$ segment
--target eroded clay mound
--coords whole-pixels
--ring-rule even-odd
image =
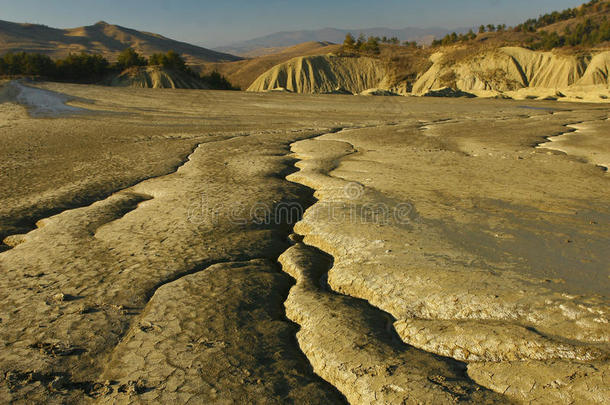
[[[112,86],[123,87],[148,88],[196,89],[207,89],[206,85],[196,78],[185,73],[174,70],[168,69],[158,66],[151,66],[147,67],[137,67],[128,69],[124,71],[117,76],[110,79],[107,83]]]
[[[610,52],[604,52],[593,57],[586,71],[577,83],[579,85],[608,85],[608,81],[610,74]]]
[[[500,49],[478,54],[458,61],[452,60],[451,55],[435,54],[431,59],[434,65],[419,78],[413,87],[413,94],[424,94],[432,90],[448,87],[467,92],[499,92],[514,91],[526,88],[556,89],[579,85],[607,86],[610,51],[593,55],[589,54],[577,55],[566,55],[553,52],[539,52],[517,47],[506,47]]]
[[[249,87],[247,91],[262,92],[278,88],[282,88],[299,93],[330,93],[338,89],[343,89],[355,95],[371,88],[388,88],[387,70],[385,64],[379,60],[367,57],[341,57],[330,54],[322,56],[298,57],[274,67],[262,75]]]

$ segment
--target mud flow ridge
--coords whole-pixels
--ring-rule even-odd
[[[394,318],[388,313],[372,305],[366,300],[350,296],[334,290],[327,282],[328,272],[334,267],[334,257],[321,249],[307,244],[307,235],[300,235],[295,231],[291,237],[294,244],[280,256],[279,261],[283,270],[296,280],[285,303],[287,317],[301,327],[296,336],[300,347],[307,357],[316,373],[335,387],[352,403],[412,403],[416,397],[418,401],[442,402],[468,400],[491,402],[506,402],[503,397],[473,382],[466,374],[466,365],[461,362],[417,349],[402,342],[393,326]],[[356,149],[352,144],[329,141],[325,162],[315,161],[320,167],[316,174],[333,178],[328,173],[340,164],[340,159],[353,153]],[[319,137],[312,140],[295,142],[292,150],[300,159],[295,166],[301,170],[316,171],[301,159],[301,154],[295,150],[294,145],[304,142],[321,142]],[[303,185],[299,180],[289,176],[287,180]],[[335,155],[331,151],[334,147],[338,150]]]
[[[161,178],[177,172],[182,167],[191,160],[191,158],[197,149],[201,146],[209,143],[220,142],[251,135],[249,132],[236,135],[223,137],[219,139],[203,143],[198,142],[192,146],[190,151],[181,158],[179,163],[172,167],[164,173],[152,176],[143,177],[124,185],[120,188],[107,190],[101,193],[88,190],[84,193],[70,199],[66,199],[54,203],[54,206],[46,208],[30,208],[25,212],[15,212],[6,217],[0,217],[0,254],[14,247],[11,243],[6,243],[4,240],[12,236],[18,236],[26,234],[36,229],[39,222],[67,211],[89,206],[97,202],[105,200],[113,195],[127,191],[137,185],[145,182],[149,180]],[[334,128],[329,132],[339,131],[343,128]]]
[[[3,232],[0,227],[0,254],[14,247],[10,244],[6,244],[5,240],[15,235],[24,235],[36,229],[39,222],[67,211],[89,206],[97,202],[102,201],[116,194],[127,192],[136,185],[151,179],[163,177],[176,172],[186,163],[201,144],[197,143],[185,157],[181,159],[180,163],[175,166],[165,173],[158,175],[141,178],[126,185],[121,188],[112,190],[102,193],[89,193],[67,201],[61,201],[56,206],[40,210],[33,209],[34,213],[18,213],[14,214],[9,218],[0,218],[0,225],[10,227],[10,232]],[[154,198],[151,196],[142,195],[141,200],[137,202],[133,208],[126,208],[126,211],[121,211],[117,212],[117,219],[136,208],[139,203]]]
[[[583,163],[592,164],[607,173],[610,162],[609,147],[603,144],[608,143],[604,135],[608,132],[605,123],[609,121],[609,118],[593,120],[583,120],[565,124],[566,131],[544,137],[544,141],[538,142],[533,146],[538,149],[552,151],[558,151],[574,158]]]
[[[93,238],[128,256],[135,253],[138,258],[125,274],[140,267],[143,260],[151,272],[159,272],[158,276],[138,275],[138,297],[118,334],[117,339],[107,351],[100,372],[88,378],[72,376],[75,381],[116,381],[101,388],[104,400],[120,400],[124,398],[119,388],[132,383],[141,399],[165,402],[180,394],[198,392],[196,398],[214,401],[215,397],[247,401],[259,397],[266,402],[272,398],[310,400],[316,403],[346,403],[345,399],[337,390],[315,374],[295,340],[297,326],[286,316],[283,304],[293,282],[277,265],[278,256],[289,246],[288,237],[301,217],[279,217],[270,225],[243,224],[243,230],[222,222],[201,225],[215,235],[227,228],[228,238],[219,240],[187,239],[175,245],[176,250],[147,255],[148,245],[122,245],[120,241],[132,232],[132,239],[163,244],[164,236],[150,236],[146,230],[156,230],[167,225],[158,218],[150,218],[151,226],[145,220],[156,213],[162,218],[168,203],[177,204],[170,209],[175,211],[181,205],[174,195],[182,196],[188,185],[205,189],[214,183],[214,176],[232,176],[235,170],[244,170],[267,179],[255,188],[246,188],[237,198],[252,203],[258,195],[275,203],[297,203],[303,207],[313,204],[312,190],[276,177],[278,172],[288,174],[294,171],[294,160],[288,157],[290,142],[277,142],[274,137],[262,137],[250,140],[260,148],[260,153],[251,154],[251,147],[230,139],[196,150],[177,173],[133,187],[136,193],[151,193],[155,198],[132,213],[97,227]],[[235,160],[243,159],[239,152],[254,156],[252,166],[235,165],[220,153],[228,149],[236,150]],[[193,252],[206,251],[207,242],[220,252],[215,256]],[[308,131],[296,139],[319,136],[321,132]],[[195,234],[200,232],[190,223],[186,230]],[[180,384],[174,384],[171,375],[179,375]],[[257,191],[261,187],[271,189],[268,194]],[[324,133],[340,132],[343,128],[334,128]],[[231,197],[236,192],[230,187],[227,192]],[[170,269],[159,271],[166,264]],[[173,257],[175,263],[165,263]],[[258,158],[263,166],[256,166]]]
[[[558,133],[543,136],[543,140],[536,142],[532,144],[532,148],[545,149],[542,145],[551,142],[551,138],[559,137],[560,136],[574,133],[578,131],[577,129],[572,127],[575,125],[584,124],[584,120],[566,124],[562,125],[566,128],[566,131]]]

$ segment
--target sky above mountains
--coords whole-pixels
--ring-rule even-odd
[[[393,28],[414,27],[441,27],[450,29],[491,23],[512,25],[547,12],[580,5],[584,0],[357,0],[223,0],[217,1],[199,0],[103,0],[0,0],[0,19],[9,21],[35,23],[63,28],[90,25],[100,20],[132,28],[159,33],[172,38],[211,47],[260,36],[274,32],[321,28],[325,27],[348,28],[389,27]]]

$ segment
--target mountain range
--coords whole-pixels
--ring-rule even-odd
[[[109,60],[116,60],[118,54],[127,47],[131,47],[141,54],[147,57],[154,53],[163,52],[173,50],[184,56],[188,64],[199,65],[203,63],[240,60],[240,57],[212,50],[170,39],[158,34],[140,31],[111,24],[101,21],[93,25],[67,29],[52,28],[44,25],[8,22],[0,20],[0,54],[22,51],[45,54],[54,58],[64,58],[70,53],[77,53],[84,52],[101,54]]]
[[[241,56],[253,57],[274,52],[279,48],[287,47],[307,42],[323,42],[342,43],[346,35],[350,33],[357,36],[361,33],[367,36],[390,37],[397,37],[402,41],[416,41],[422,44],[427,44],[431,43],[433,39],[442,37],[454,31],[459,33],[466,32],[471,28],[461,28],[454,30],[449,30],[441,28],[424,28],[408,27],[400,29],[396,29],[377,27],[376,28],[354,29],[347,29],[327,28],[315,30],[287,31],[279,32],[252,39],[234,43],[224,46],[216,47],[215,50]]]

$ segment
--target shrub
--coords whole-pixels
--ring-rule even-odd
[[[379,53],[380,51],[378,39],[374,37],[370,36],[367,40],[367,41],[362,43],[360,47],[360,50],[364,52],[375,53]]]
[[[96,79],[100,79],[109,72],[109,63],[106,59],[99,55],[91,55],[82,53],[80,54],[71,54],[65,59],[56,61],[56,78],[62,80],[66,80],[87,81]]]
[[[136,66],[147,66],[147,60],[139,55],[134,49],[130,48],[126,48],[125,50],[120,53],[118,57],[117,66],[121,69],[125,69]]]
[[[356,46],[356,42],[355,39],[351,33],[348,33],[345,38],[343,45],[344,50],[351,51],[355,50]]]
[[[226,78],[217,71],[213,71],[213,72],[207,75],[202,75],[201,80],[211,88],[209,89],[224,90],[239,90],[239,88],[234,87]]]
[[[102,78],[111,71],[109,62],[100,55],[78,54],[70,54],[67,58],[54,61],[49,56],[38,54],[27,54],[23,52],[19,53],[8,53],[0,58],[0,75],[19,75],[36,76],[48,79],[57,80],[65,80],[81,82],[94,81]]]

